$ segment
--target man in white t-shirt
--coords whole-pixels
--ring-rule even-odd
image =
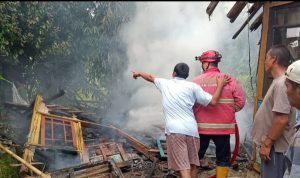
[[[179,171],[182,178],[198,178],[197,166],[199,166],[199,159],[198,155],[199,147],[199,139],[198,128],[192,108],[195,102],[205,106],[209,104],[216,105],[219,99],[222,88],[229,81],[229,77],[217,78],[217,84],[218,86],[213,96],[203,90],[199,85],[185,80],[189,74],[189,68],[187,64],[183,63],[178,63],[175,67],[172,75],[174,79],[169,79],[157,78],[150,74],[142,72],[133,71],[133,77],[136,79],[140,77],[147,81],[154,83],[162,95],[162,102],[165,121],[166,124],[165,129],[167,146],[168,164],[168,168]]]

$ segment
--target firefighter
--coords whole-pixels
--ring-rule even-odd
[[[219,77],[216,80],[218,86],[213,95],[203,91],[200,87],[193,83],[185,80],[189,74],[189,68],[187,64],[183,63],[178,63],[175,67],[172,75],[173,79],[169,80],[161,78],[158,78],[151,74],[143,72],[133,71],[133,78],[136,79],[140,77],[149,82],[154,83],[157,88],[162,94],[162,102],[166,127],[165,126],[166,141],[168,160],[168,168],[179,171],[182,178],[194,178],[198,177],[197,168],[199,164],[198,152],[199,148],[199,137],[197,129],[197,126],[192,109],[194,103],[196,102],[202,105],[212,104],[213,105],[217,104],[222,88],[227,84],[229,79],[227,76]]]
[[[228,175],[230,163],[230,134],[235,134],[235,127],[236,123],[235,116],[235,112],[240,111],[244,107],[246,98],[245,93],[238,81],[234,77],[230,76],[230,80],[228,84],[223,88],[220,98],[219,103],[215,106],[210,106],[204,107],[196,103],[193,108],[194,112],[198,125],[198,130],[200,138],[200,143],[199,158],[202,163],[206,151],[209,145],[211,138],[216,146],[216,159],[217,157],[216,166],[216,178],[226,178]],[[203,73],[193,79],[193,83],[194,82],[202,87],[204,91],[213,94],[216,89],[216,83],[215,81],[217,77],[225,75],[226,74],[221,73],[218,67],[219,62],[222,57],[218,51],[212,50],[204,51],[201,56],[196,57],[196,60],[201,60]]]

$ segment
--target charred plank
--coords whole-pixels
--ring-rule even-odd
[[[234,35],[232,38],[233,39],[235,39],[240,33],[249,22],[254,16],[257,12],[262,6],[263,4],[260,2],[256,2],[258,3],[253,4],[254,9],[255,10],[251,11],[251,13],[247,19],[240,28]]]
[[[21,110],[27,110],[28,109],[30,105],[25,104],[21,104],[9,102],[4,102],[4,105],[10,107],[14,107]]]
[[[263,15],[263,13],[261,13],[254,21],[250,26],[250,30],[251,32],[256,30],[262,23]]]
[[[220,1],[214,1],[210,2],[210,3],[206,9],[206,12],[209,16],[209,20],[211,15],[212,14],[216,7],[219,2]]]
[[[231,23],[233,23],[239,15],[246,5],[248,3],[245,1],[237,1],[234,5],[230,10],[227,15],[227,16],[230,20]]]

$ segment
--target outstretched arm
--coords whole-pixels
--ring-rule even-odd
[[[155,76],[154,75],[142,72],[132,71],[133,77],[135,79],[139,78],[137,77],[142,77],[144,80],[154,83]]]

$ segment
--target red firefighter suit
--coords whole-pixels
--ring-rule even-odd
[[[193,108],[194,112],[198,125],[198,129],[200,136],[200,145],[199,158],[203,159],[206,151],[209,145],[211,138],[216,146],[217,168],[217,176],[218,174],[218,168],[223,172],[222,174],[227,176],[230,164],[230,134],[235,134],[235,126],[236,122],[235,117],[235,112],[239,111],[244,107],[246,98],[245,93],[239,83],[235,78],[231,76],[230,82],[224,86],[220,97],[219,102],[216,106],[210,106],[204,107],[196,103]],[[215,93],[216,87],[216,77],[223,75],[218,68],[214,66],[211,66],[201,74],[193,79],[193,83],[194,82],[201,86],[203,90],[211,94]]]

